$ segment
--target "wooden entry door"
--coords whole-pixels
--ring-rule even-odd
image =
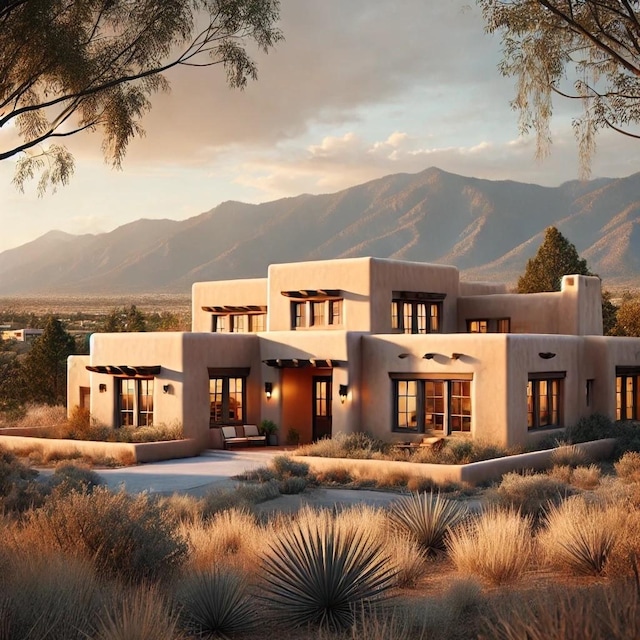
[[[331,376],[314,376],[313,379],[313,441],[326,437],[330,437],[332,432],[332,380]]]

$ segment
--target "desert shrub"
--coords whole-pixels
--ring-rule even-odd
[[[303,462],[295,461],[290,458],[291,457],[281,455],[273,458],[272,463],[273,468],[279,478],[282,479],[288,477],[299,477],[306,478],[309,474],[309,465]]]
[[[441,488],[439,484],[431,478],[427,477],[413,476],[407,480],[407,489],[413,493],[420,493],[437,491]]]
[[[21,532],[21,542],[35,552],[42,550],[52,550],[91,560],[100,573],[136,581],[162,578],[170,575],[183,562],[188,547],[179,535],[172,520],[158,508],[146,494],[131,496],[123,492],[113,493],[102,487],[98,487],[90,494],[73,492],[67,495],[52,494],[42,507],[27,514]]]
[[[467,515],[468,510],[465,504],[442,497],[439,493],[431,493],[414,494],[403,497],[390,505],[388,514],[391,524],[395,529],[409,533],[427,554],[433,554],[446,548],[446,539],[452,529],[461,523]]]
[[[177,523],[184,523],[194,522],[202,517],[203,511],[203,499],[187,494],[174,493],[168,496],[159,495],[154,497],[155,501],[159,508]]]
[[[0,447],[0,512],[21,512],[42,504],[46,492],[44,487],[39,483],[35,482],[39,472],[30,468],[20,461],[12,452]]]
[[[202,498],[202,515],[207,518],[226,510],[235,508],[240,509],[249,509],[255,505],[275,498],[280,495],[279,484],[275,479],[271,481],[255,485],[251,484],[245,485],[239,485],[234,488],[217,488],[210,491]]]
[[[348,520],[334,519],[329,513],[321,512],[314,518],[307,515],[294,520],[285,528],[281,529],[262,559],[263,584],[260,595],[268,604],[271,612],[277,620],[295,626],[314,624],[333,630],[344,630],[354,624],[356,608],[384,597],[393,584],[393,570],[384,551],[384,543],[366,527],[356,526]]]
[[[571,478],[571,484],[581,489],[588,490],[595,488],[600,483],[601,475],[601,470],[595,463],[588,466],[579,466],[574,469]]]
[[[617,475],[625,481],[630,482],[640,482],[640,453],[633,451],[625,453],[614,465]]]
[[[316,481],[320,484],[330,484],[347,485],[353,483],[353,478],[349,469],[343,466],[336,466],[316,473]]]
[[[246,471],[238,475],[236,479],[252,482],[264,483],[277,479],[277,473],[270,467],[260,467],[255,469]]]
[[[613,638],[620,640],[633,640],[640,637],[640,596],[636,585],[619,583],[611,585],[598,585],[586,588],[569,588],[553,587],[531,593],[517,593],[506,597],[502,596],[494,600],[490,612],[484,618],[481,636],[498,640],[599,640]]]
[[[557,465],[568,466],[574,468],[586,464],[589,460],[588,455],[582,449],[575,445],[560,445],[551,452],[551,461],[553,465]]]
[[[615,505],[602,506],[596,503],[590,503],[581,498],[575,497],[557,506],[553,505],[549,508],[546,518],[546,527],[539,535],[539,542],[550,564],[576,574],[591,575],[600,575],[604,572],[608,556],[614,545],[621,516],[620,507]]]
[[[128,590],[117,601],[106,608],[99,617],[98,628],[96,635],[92,636],[93,640],[173,640],[179,640],[183,637],[178,630],[178,616],[172,612],[168,603],[155,587],[149,587],[145,585]]]
[[[188,567],[206,572],[217,564],[247,570],[255,566],[256,557],[263,543],[264,535],[256,520],[255,516],[246,511],[236,509],[232,509],[215,514],[208,522],[200,519],[190,522],[182,522],[179,530],[182,536],[189,544]]]
[[[13,426],[22,428],[43,427],[55,427],[66,422],[66,408],[61,405],[44,405],[30,404],[25,407],[25,411],[23,415],[13,423]]]
[[[458,571],[480,576],[492,584],[504,584],[520,578],[526,569],[532,553],[531,517],[521,516],[516,510],[492,508],[474,517],[466,525],[452,532],[447,542],[449,554]]]
[[[558,504],[567,496],[573,493],[572,488],[564,483],[546,474],[523,473],[511,472],[504,475],[499,485],[488,492],[487,496],[490,501],[499,506],[519,510],[522,514],[539,518],[550,504]]]
[[[286,477],[278,483],[278,488],[280,493],[286,495],[292,495],[301,493],[307,488],[307,480],[303,477],[291,476],[293,477]]]
[[[546,474],[555,480],[562,483],[567,485],[571,483],[572,473],[573,475],[573,469],[568,465],[556,465],[546,470]]]
[[[614,423],[606,416],[599,414],[595,414],[580,418],[576,424],[567,427],[565,431],[565,437],[569,443],[577,443],[590,441],[612,437],[616,437]]]
[[[100,585],[89,562],[78,559],[50,554],[36,557],[26,554],[15,558],[5,593],[5,619],[10,633],[2,638],[14,639],[45,638],[52,640],[84,640],[93,635],[95,620],[103,604]]]
[[[85,465],[81,465],[69,462],[64,462],[57,465],[53,474],[48,480],[48,485],[52,488],[63,493],[69,493],[73,491],[84,492],[90,493],[95,488],[104,484],[104,480],[95,472]]]
[[[191,574],[180,583],[176,590],[176,599],[181,608],[181,614],[186,628],[199,634],[215,634],[223,636],[248,630],[256,624],[256,617],[253,602],[249,597],[245,580],[239,573],[229,569],[214,568],[208,571]]]
[[[330,438],[323,438],[314,443],[300,447],[296,450],[295,455],[339,458],[346,458],[367,459],[372,457],[374,453],[384,454],[388,452],[390,445],[363,432],[347,434],[338,434]]]
[[[606,562],[606,574],[612,578],[637,578],[640,573],[640,509],[624,509],[624,513],[619,513],[616,519],[616,535],[613,545],[608,554]],[[623,503],[620,508],[625,508]]]

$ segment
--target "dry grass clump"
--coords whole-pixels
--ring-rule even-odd
[[[537,538],[550,566],[581,575],[599,575],[604,573],[608,557],[613,547],[627,511],[623,505],[605,505],[589,502],[580,497],[575,497],[557,505],[550,506],[546,518],[546,526]]]
[[[394,571],[394,583],[396,587],[401,588],[412,589],[416,587],[419,582],[424,576],[427,570],[427,561],[425,552],[415,540],[410,535],[398,532],[394,532],[388,537],[387,542],[386,551],[389,556],[391,565]]]
[[[599,585],[587,588],[554,588],[536,591],[533,595],[529,592],[503,595],[493,600],[492,609],[484,619],[481,637],[499,640],[601,640],[605,639],[634,640],[640,637],[640,596],[637,584],[618,583],[611,585]]]
[[[188,567],[200,571],[206,571],[216,566],[235,567],[249,574],[255,566],[258,554],[264,546],[265,536],[254,515],[238,509],[231,509],[217,514],[209,521],[198,520],[182,523],[179,528],[181,535],[186,539],[189,546]]]
[[[412,536],[425,552],[432,555],[446,548],[446,539],[451,533],[467,516],[468,510],[465,504],[445,498],[438,493],[430,493],[414,494],[403,497],[390,505],[388,516],[393,527]]]
[[[28,512],[16,532],[16,545],[21,549],[35,553],[58,552],[90,560],[101,574],[121,577],[130,581],[158,580],[169,576],[185,560],[187,545],[179,535],[171,518],[159,510],[146,494],[131,496],[123,492],[113,493],[102,487],[97,487],[91,494],[74,492],[67,495],[52,494],[41,508]]]
[[[2,638],[16,639],[85,640],[93,635],[96,618],[103,606],[102,588],[94,573],[93,568],[88,561],[59,554],[36,555],[25,553],[14,558],[3,590],[4,602],[3,622],[7,633]]]
[[[522,514],[538,518],[550,504],[558,504],[565,498],[573,493],[570,486],[549,475],[541,474],[511,472],[504,475],[499,485],[495,488],[488,492],[487,496],[490,501],[499,506],[520,511]]]
[[[580,489],[587,490],[591,490],[595,488],[599,485],[601,478],[601,469],[595,464],[591,464],[588,466],[579,466],[574,469],[571,478],[571,484]]]
[[[448,541],[448,552],[458,571],[467,574],[478,575],[492,584],[497,585],[514,581],[520,578],[528,566],[532,551],[531,517],[522,515],[513,509],[492,508],[479,515],[473,517],[467,525],[452,532]]]
[[[11,424],[12,427],[29,428],[41,427],[44,428],[54,428],[66,422],[66,408],[61,405],[52,406],[50,405],[35,405],[31,404],[26,406],[24,415]]]
[[[551,460],[552,464],[562,466],[566,465],[572,467],[584,466],[590,462],[589,458],[585,451],[574,444],[568,445],[561,445],[554,449],[551,454]]]
[[[640,483],[640,453],[629,451],[624,454],[614,465],[617,475],[626,482]]]
[[[223,488],[210,490],[203,498],[201,502],[201,508],[203,517],[208,518],[216,514],[226,510],[235,508],[240,509],[250,509],[255,505],[275,498],[280,495],[280,489],[278,481],[273,480],[268,482],[260,484],[256,484],[238,485],[237,487],[226,489]]]
[[[636,508],[629,508],[629,505],[620,505],[624,513],[618,512],[616,517],[617,523],[616,536],[612,547],[609,552],[606,563],[606,574],[612,578],[633,578],[640,570],[640,510]]]
[[[195,522],[203,516],[203,499],[193,496],[184,494],[175,493],[169,496],[156,496],[155,501],[159,509],[165,512],[178,523],[186,523]]]
[[[109,606],[100,614],[96,635],[92,636],[93,640],[174,640],[180,640],[184,637],[178,629],[178,615],[172,612],[165,598],[156,587],[144,585],[129,589],[114,603]]]
[[[354,479],[349,469],[340,465],[335,465],[337,466],[320,471],[315,474],[316,480],[319,484],[338,485],[344,486],[345,485],[349,485],[353,483]]]

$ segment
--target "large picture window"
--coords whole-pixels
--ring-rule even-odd
[[[246,379],[249,371],[243,369],[234,371],[209,369],[210,426],[244,424],[246,415]]]
[[[118,398],[118,406],[119,422],[120,426],[151,426],[153,423],[153,404],[154,382],[153,378],[144,379],[136,378],[118,378],[119,389]]]
[[[616,367],[616,420],[638,420],[640,415],[640,368],[630,367]]]
[[[470,432],[472,412],[471,399],[471,379],[455,379],[408,378],[399,375],[396,377],[392,375],[394,402],[394,414],[393,431],[423,433],[429,431],[439,432],[445,435],[455,432]]]
[[[445,294],[418,292],[393,292],[391,311],[391,320],[392,330],[408,334],[440,333],[442,329],[442,310]]]
[[[313,299],[315,300],[296,301],[291,303],[291,321],[292,329],[307,328],[323,328],[343,325],[343,320],[342,316],[343,304],[343,299]]]
[[[527,423],[528,429],[532,429],[555,426],[562,426],[562,395],[565,372],[555,373],[530,374],[527,386]]]
[[[219,333],[254,333],[260,331],[264,331],[266,326],[266,313],[243,314],[237,313],[235,314],[221,314],[212,316],[212,331]]]

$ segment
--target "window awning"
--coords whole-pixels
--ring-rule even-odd
[[[158,375],[161,370],[161,365],[140,365],[136,366],[130,365],[87,365],[86,369],[91,372],[116,376],[135,377],[148,377]]]
[[[322,368],[329,368],[345,366],[347,362],[334,359],[311,358],[307,359],[299,358],[291,358],[287,359],[281,358],[276,359],[271,359],[263,360],[263,363],[270,367],[281,368],[305,368],[309,367]]]
[[[201,307],[203,311],[220,315],[235,314],[233,313],[242,314],[263,314],[267,312],[267,307],[263,305],[246,305],[242,306],[222,305],[217,306],[203,306]]]
[[[280,292],[283,296],[298,299],[317,299],[338,298],[343,297],[341,289],[320,289],[316,290],[306,290],[284,291]]]

